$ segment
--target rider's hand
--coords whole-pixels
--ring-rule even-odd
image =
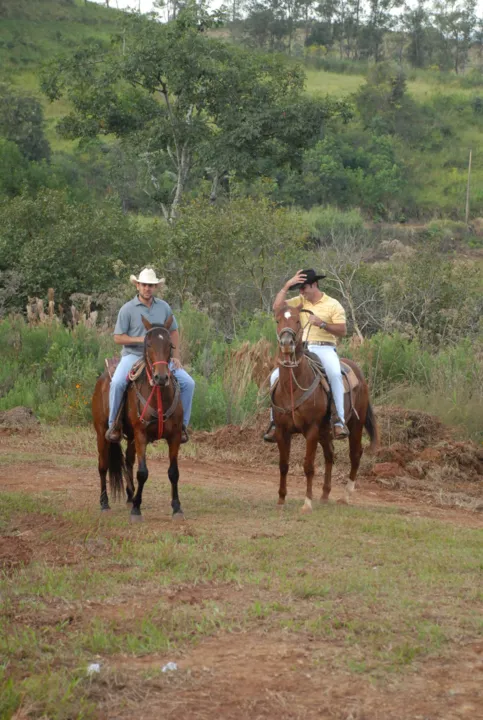
[[[300,283],[304,283],[306,280],[306,276],[301,269],[285,284],[288,290],[292,285]]]
[[[320,327],[320,318],[318,317],[314,314],[310,314],[308,318],[308,323],[315,326]]]
[[[173,365],[173,368],[176,370],[182,369],[182,364],[179,358],[175,358],[173,357],[171,361]]]

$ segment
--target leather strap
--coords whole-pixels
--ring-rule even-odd
[[[163,413],[163,420],[165,420],[172,416],[178,404],[180,396],[180,390],[179,383],[173,375],[172,380],[174,384],[174,389],[175,389],[173,401],[171,405],[166,412]],[[134,383],[136,394],[138,401],[138,416],[141,417],[143,411],[147,401],[141,394],[139,391],[136,383]],[[154,422],[158,419],[158,412],[151,406],[147,408],[147,413],[152,417],[148,420],[142,420],[147,424]]]
[[[317,387],[320,383],[320,377],[314,372],[314,379],[310,386],[294,404],[293,409],[292,407],[287,409],[279,407],[275,404],[274,399],[274,395],[279,382],[278,378],[272,388],[270,394],[271,404],[274,409],[279,411],[283,413],[290,413],[302,405],[313,393]]]

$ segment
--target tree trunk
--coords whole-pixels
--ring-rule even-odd
[[[169,214],[169,219],[170,221],[176,218],[177,214],[177,209],[181,201],[189,174],[190,166],[190,152],[188,146],[188,142],[185,142],[179,155],[178,164],[177,180],[175,193]]]

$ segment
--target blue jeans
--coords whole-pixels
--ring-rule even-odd
[[[316,354],[320,359],[327,376],[340,422],[335,424],[344,424],[344,387],[339,357],[335,348],[331,346],[325,346],[311,345],[309,342],[308,350]],[[279,375],[279,370],[277,367],[272,373],[270,382],[272,386]],[[271,416],[273,420],[273,410]]]
[[[139,360],[139,356],[134,354],[122,355],[122,357],[111,380],[109,396],[109,427],[112,427],[115,421],[118,410],[128,383],[128,373],[136,361]],[[190,419],[195,386],[195,382],[187,372],[183,369],[174,370],[171,363],[170,368],[180,385],[180,396],[183,409],[183,423],[187,427]]]

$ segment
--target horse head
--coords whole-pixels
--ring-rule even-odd
[[[171,358],[173,347],[169,328],[172,320],[172,315],[166,325],[152,324],[143,316],[142,321],[147,331],[144,340],[144,357],[148,378],[153,385],[165,386],[170,376],[169,366]]]
[[[302,303],[295,307],[291,307],[286,304],[276,313],[277,329],[277,335],[280,352],[284,356],[295,356],[302,347],[302,326],[300,316],[302,308]]]

